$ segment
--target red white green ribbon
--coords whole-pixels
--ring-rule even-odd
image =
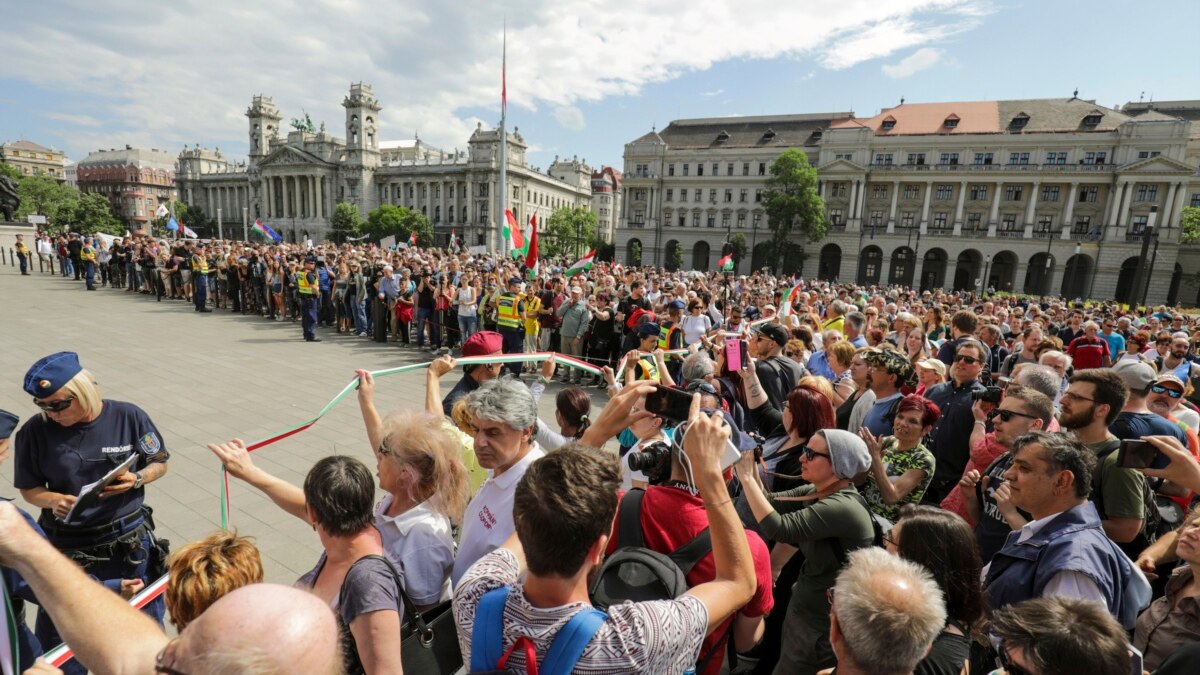
[[[165,590],[169,575],[164,574],[142,590],[128,601],[133,608],[141,609],[160,596]],[[60,668],[68,661],[74,657],[74,652],[68,645],[64,643],[48,651],[41,657],[55,667]]]

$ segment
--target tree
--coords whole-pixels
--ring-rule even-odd
[[[432,227],[427,217],[419,211],[388,204],[384,204],[370,212],[366,221],[359,219],[352,231],[365,233],[373,241],[378,241],[389,236],[395,236],[397,241],[407,241],[412,233],[416,232],[418,245],[429,246],[434,243],[434,235]],[[337,230],[339,214],[346,211],[343,217],[348,223],[352,210],[354,219],[358,218],[356,206],[348,203],[338,204],[334,217],[334,225]]]
[[[107,198],[97,193],[89,193],[81,196],[75,204],[71,218],[73,230],[85,235],[100,233],[111,234],[120,236],[124,234],[125,226],[113,215]]]
[[[733,235],[728,242],[731,248],[735,265],[743,259],[746,253],[747,249],[746,239],[744,234],[739,232]]]
[[[683,264],[682,246],[678,242],[674,242],[668,254],[667,267],[668,271],[674,271],[682,268]]]
[[[539,230],[539,253],[544,256],[553,257],[569,254],[577,258],[587,252],[586,248],[596,246],[598,220],[596,214],[583,206],[557,209]]]
[[[79,200],[79,191],[52,178],[45,176],[25,176],[20,179],[18,190],[21,202],[14,219],[23,221],[27,215],[34,214],[46,215],[51,226],[66,228],[71,226],[75,208]]]
[[[23,176],[17,168],[7,163],[0,162],[0,174],[9,178],[19,183]]]
[[[805,153],[797,149],[789,149],[784,152],[772,163],[763,198],[768,219],[768,226],[771,232],[770,266],[774,269],[781,269],[780,260],[788,249],[787,245],[793,233],[801,234],[808,242],[818,241],[825,236],[827,229],[824,201],[817,191],[817,171],[810,164]]]
[[[1200,243],[1200,207],[1189,206],[1184,208],[1182,212],[1180,244]]]
[[[641,266],[642,262],[642,246],[640,242],[635,240],[629,247],[628,250],[629,259],[631,266]]]
[[[356,236],[364,230],[365,221],[363,221],[355,204],[347,202],[337,203],[331,219],[331,225],[334,235],[334,240],[340,243],[350,236]],[[376,242],[382,237],[374,237]]]

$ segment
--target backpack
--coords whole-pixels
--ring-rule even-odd
[[[516,649],[524,647],[526,656],[526,673],[536,675],[540,672],[532,642],[523,635],[507,652],[503,652],[503,612],[512,587],[505,586],[488,592],[479,601],[472,631],[471,659],[469,673],[473,675],[497,675],[508,672],[505,668],[506,661]],[[544,659],[540,665],[540,671],[546,675],[569,675],[574,669],[586,647],[608,617],[604,612],[594,609],[585,609],[573,615],[554,637]]]
[[[593,605],[602,609],[625,600],[640,601],[674,599],[684,594],[690,588],[685,577],[699,561],[711,551],[711,535],[707,528],[681,547],[668,555],[646,548],[641,523],[641,507],[646,490],[634,489],[626,492],[620,504],[618,515],[619,532],[616,552],[607,557],[597,573],[589,591]]]
[[[1148,479],[1143,482],[1143,528],[1131,542],[1116,544],[1128,554],[1132,551],[1135,556],[1162,536],[1179,527],[1182,523],[1184,514],[1178,504],[1166,497],[1159,497],[1150,486]],[[1102,475],[1105,458],[1120,447],[1120,439],[1111,438],[1105,443],[1097,454],[1097,462],[1093,474],[1091,498],[1099,513],[1102,520],[1108,518],[1103,503]]]

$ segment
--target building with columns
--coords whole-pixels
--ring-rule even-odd
[[[177,198],[175,179],[175,157],[169,152],[156,149],[141,149],[126,145],[124,149],[99,150],[91,153],[74,167],[75,179],[80,192],[102,194],[107,198],[115,216],[131,230],[144,229],[156,218],[155,212],[160,204]]]
[[[467,151],[445,151],[419,141],[380,141],[378,115],[381,109],[370,85],[355,83],[342,103],[346,111],[345,138],[334,137],[322,123],[316,132],[298,128],[280,137],[281,114],[269,96],[255,96],[245,114],[249,124],[249,155],[245,164],[232,164],[216,151],[187,147],[179,154],[179,180],[184,201],[199,207],[214,220],[219,207],[225,224],[249,225],[258,217],[290,241],[323,240],[330,230],[330,220],[338,203],[355,204],[362,217],[383,203],[420,210],[430,219],[439,246],[447,244],[453,234],[471,246],[493,243],[503,219],[498,192],[499,164],[499,131],[478,126],[467,142]],[[515,127],[507,138],[509,206],[522,224],[535,214],[546,219],[555,208],[591,205],[590,169],[583,161],[557,162],[544,173],[525,163],[526,144]]]
[[[902,284],[924,288],[964,289],[984,286],[1010,292],[1134,300],[1133,284],[1139,264],[1151,269],[1146,296],[1148,302],[1198,302],[1194,271],[1200,268],[1200,250],[1179,244],[1181,211],[1186,205],[1200,205],[1200,178],[1197,174],[1200,143],[1190,115],[1175,109],[1127,106],[1121,111],[1074,98],[904,104],[865,119],[846,114],[815,116],[827,120],[803,144],[793,137],[787,147],[803,147],[817,168],[830,226],[825,241],[807,245],[806,275],[870,284]],[[636,204],[644,203],[664,218],[661,238],[683,245],[684,262],[703,270],[712,244],[703,241],[706,227],[727,227],[712,222],[714,197],[717,217],[723,217],[730,187],[701,188],[697,167],[708,168],[711,182],[729,182],[729,177],[711,177],[711,168],[739,164],[724,159],[747,151],[725,148],[716,136],[700,162],[692,161],[687,181],[669,175],[661,182],[662,204],[630,200],[623,238],[644,236],[645,225],[638,226]],[[692,211],[693,220],[664,220],[681,188],[710,203]],[[626,167],[636,170],[645,152],[630,152],[644,137],[626,147]],[[669,260],[669,247],[649,247],[642,241],[643,251],[653,251],[653,260]],[[748,119],[773,128],[790,116]],[[1143,235],[1151,225],[1155,236],[1142,258]],[[1177,101],[1176,107],[1200,113],[1200,106]],[[662,155],[675,160],[676,152],[660,148]]]

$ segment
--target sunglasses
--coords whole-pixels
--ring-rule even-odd
[[[75,400],[75,396],[72,396],[62,400],[48,403],[35,398],[33,400],[34,404],[38,406],[41,410],[49,412],[61,412],[70,407]]]
[[[818,452],[808,447],[805,447],[802,452],[803,456],[806,461],[812,461],[818,456],[828,458],[831,456],[827,453]]]
[[[1006,675],[1033,675],[1029,671],[1013,662],[1009,655],[1006,647],[1003,644],[997,652],[998,660]]]
[[[1183,392],[1179,390],[1156,384],[1151,386],[1151,390],[1153,393],[1160,394],[1167,393],[1172,399],[1178,399],[1183,396]]]
[[[710,395],[717,395],[718,391],[714,386],[707,382],[702,381],[698,381],[690,384],[686,387],[686,391],[694,393],[698,391]]]
[[[955,362],[964,362],[970,365],[974,365],[981,362],[981,360],[977,358],[963,355],[953,357]]]
[[[994,420],[997,418],[1006,423],[1012,420],[1015,415],[1029,419],[1038,419],[1036,415],[1031,415],[1011,410],[995,409],[988,414],[989,420]]]

